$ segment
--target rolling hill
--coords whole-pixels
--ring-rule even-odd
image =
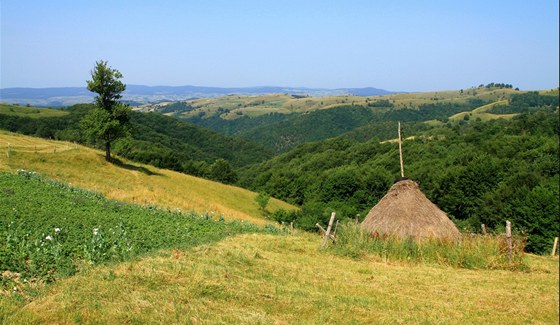
[[[21,169],[34,171],[44,176],[103,194],[107,198],[146,205],[155,205],[165,208],[197,211],[201,213],[212,213],[217,216],[221,214],[226,218],[241,219],[261,224],[266,223],[254,199],[257,194],[243,189],[171,171],[131,162],[121,158],[117,164],[110,164],[104,161],[101,152],[69,142],[47,140],[0,131],[0,171],[14,172]],[[280,208],[287,209],[295,209],[295,207],[271,198],[269,208],[270,212]]]

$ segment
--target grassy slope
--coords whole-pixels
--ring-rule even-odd
[[[25,117],[36,118],[50,117],[54,117],[63,116],[69,113],[64,111],[53,109],[45,108],[41,108],[21,106],[17,106],[6,104],[0,103],[0,114],[12,115]]]
[[[162,251],[157,255],[117,265],[95,268],[38,291],[28,304],[12,299],[0,303],[0,312],[5,314],[9,323],[152,323],[211,324],[256,323],[266,324],[321,323],[335,324],[350,323],[369,324],[374,323],[397,324],[421,323],[438,324],[541,324],[556,323],[558,319],[558,258],[530,256],[531,270],[526,272],[464,270],[440,266],[395,263],[369,258],[358,260],[334,256],[327,251],[319,251],[320,237],[304,234],[293,236],[246,235],[229,238],[215,245],[208,245],[182,251]]]
[[[83,188],[100,192],[108,198],[144,204],[154,204],[162,207],[177,208],[184,210],[194,210],[200,213],[213,212],[217,215],[222,214],[227,218],[248,220],[260,224],[265,223],[254,199],[257,194],[246,190],[210,181],[171,171],[158,169],[151,166],[134,163],[124,160],[120,166],[107,163],[101,152],[61,141],[51,141],[0,131],[0,170],[13,172],[19,169],[33,170],[48,177],[72,184]],[[272,198],[267,208],[272,211],[279,208],[290,209],[294,207]],[[8,142],[12,150],[8,158]],[[34,153],[36,146],[38,152]]]
[[[508,100],[501,100],[485,105],[479,107],[469,112],[462,112],[454,115],[449,118],[449,120],[454,121],[464,120],[465,115],[469,114],[471,118],[479,118],[484,121],[492,119],[503,118],[509,119],[519,114],[496,114],[488,113],[488,109],[489,110],[496,106],[508,105]]]
[[[225,96],[217,98],[206,98],[187,101],[194,109],[188,112],[184,112],[180,115],[186,118],[191,117],[203,112],[208,116],[219,114],[225,119],[234,119],[242,115],[250,116],[256,116],[273,112],[284,114],[297,112],[302,113],[344,105],[365,105],[369,102],[381,99],[391,101],[397,108],[416,107],[423,104],[446,103],[464,103],[471,99],[477,98],[487,101],[495,101],[505,98],[509,98],[512,94],[521,92],[510,89],[487,88],[483,87],[466,89],[462,92],[458,90],[425,92],[421,93],[404,93],[380,96],[353,96],[349,95],[295,98],[289,95],[281,94],[274,94],[258,96]],[[143,108],[147,110],[166,106],[165,104],[147,105]],[[228,109],[229,113],[219,113],[219,108]]]

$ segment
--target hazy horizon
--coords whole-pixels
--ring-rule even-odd
[[[549,0],[536,2],[476,1],[461,3],[442,1],[383,3],[372,1],[286,1],[273,3],[256,1],[171,1],[163,3],[139,3],[131,1],[79,3],[57,0],[48,2],[3,0],[0,5],[1,28],[0,73],[0,88],[24,87],[28,88],[83,87],[96,61],[104,60],[124,74],[123,81],[128,84],[154,86],[191,86],[233,88],[269,86],[337,89],[373,87],[390,91],[420,92],[433,90],[462,89],[492,82],[507,83],[524,90],[549,89],[558,87],[559,79],[558,2]]]

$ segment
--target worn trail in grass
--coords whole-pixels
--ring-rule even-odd
[[[5,321],[14,322],[71,323],[75,322],[96,323],[260,323],[264,324],[323,323],[375,323],[398,324],[420,323],[451,324],[495,324],[554,323],[558,321],[558,259],[530,256],[531,269],[527,272],[472,270],[404,263],[393,263],[369,257],[359,260],[333,256],[330,252],[318,250],[320,238],[306,234],[294,236],[244,235],[229,238],[219,243],[181,251],[163,251],[158,255],[113,266],[96,268],[42,290],[27,304],[8,301],[1,304],[3,313],[13,313]]]

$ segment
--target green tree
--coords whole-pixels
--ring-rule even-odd
[[[89,91],[94,92],[98,94],[95,98],[96,107],[89,112],[82,120],[80,124],[86,136],[95,141],[99,141],[103,143],[105,147],[105,157],[107,161],[111,161],[111,143],[117,139],[125,136],[130,132],[129,113],[132,109],[118,100],[122,97],[121,93],[126,89],[126,85],[119,80],[123,77],[119,71],[108,66],[107,61],[98,61],[91,73],[92,79],[87,81],[87,87]]]
[[[259,207],[262,212],[265,212],[266,210],[266,206],[268,205],[270,198],[270,197],[267,193],[263,192],[259,192],[259,193],[255,198],[255,200]]]
[[[236,182],[238,178],[237,175],[232,167],[229,162],[223,159],[217,159],[210,167],[210,178],[217,181],[227,184],[231,184]]]

